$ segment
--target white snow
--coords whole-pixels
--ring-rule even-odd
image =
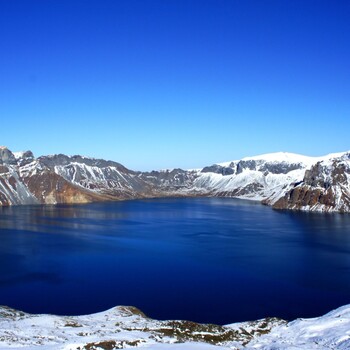
[[[256,160],[260,160],[265,162],[278,163],[282,162],[295,164],[299,163],[303,164],[308,165],[316,164],[318,162],[341,157],[346,154],[350,152],[350,151],[346,152],[333,153],[323,156],[316,157],[306,156],[298,154],[286,152],[277,152],[248,157],[241,158],[242,161]],[[241,160],[234,160],[234,161],[218,163],[218,165],[229,167],[231,163],[237,163]]]
[[[147,349],[168,350],[213,350],[218,349],[255,350],[311,350],[315,349],[324,350],[337,349],[341,350],[350,349],[350,305],[346,305],[321,317],[309,319],[299,319],[289,323],[282,323],[278,321],[271,321],[265,332],[255,332],[266,320],[232,324],[222,327],[228,331],[233,330],[237,335],[237,339],[210,344],[189,339],[182,342],[175,336],[163,334],[164,329],[172,329],[166,321],[158,321],[147,318],[127,307],[117,307],[103,312],[90,315],[77,316],[30,315],[0,306],[0,349],[41,349],[45,350],[72,349],[85,349],[86,344],[94,343],[97,350],[98,343],[105,342],[115,344],[116,348],[129,348],[134,347]],[[205,335],[209,332],[192,332],[192,336]],[[174,334],[182,333],[179,328]]]
[[[295,350],[299,349],[308,350],[316,349],[323,350],[329,349],[350,350],[350,305],[347,305],[333,311],[319,318],[307,319],[299,319],[283,326],[277,326],[268,334],[260,337],[252,341],[246,349],[264,349]]]
[[[20,159],[21,157],[22,159],[25,152],[23,151],[19,151],[21,152],[12,152],[16,160]]]

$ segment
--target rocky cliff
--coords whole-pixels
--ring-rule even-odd
[[[0,205],[82,203],[97,201],[168,196],[215,196],[236,197],[261,201],[278,209],[350,212],[350,153],[342,153],[315,158],[287,153],[277,153],[247,158],[188,171],[180,169],[146,172],[133,171],[116,162],[79,156],[67,156],[62,154],[35,158],[31,151],[13,153],[7,147],[0,147]]]
[[[295,185],[283,196],[274,203],[273,207],[279,209],[295,209],[317,211],[327,211],[350,212],[350,153],[346,153],[341,156],[332,159],[324,160],[312,165],[310,169],[306,170],[303,180]]]

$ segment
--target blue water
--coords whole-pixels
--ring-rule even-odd
[[[255,203],[235,199],[197,198],[193,199],[172,199],[140,200],[110,203],[99,203],[83,205],[31,206],[0,208],[0,304],[35,313],[83,314],[101,311],[117,305],[135,305],[151,317],[159,319],[184,319],[222,324],[271,316],[276,316],[288,319],[317,316],[344,304],[350,303],[350,215],[283,212]]]

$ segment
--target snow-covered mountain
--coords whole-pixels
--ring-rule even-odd
[[[133,307],[121,306],[96,314],[80,316],[33,315],[0,306],[0,349],[15,349],[72,350],[115,349],[134,348],[166,350],[218,350],[222,349],[249,350],[257,349],[272,350],[327,350],[336,349],[343,350],[350,349],[350,305],[346,305],[321,317],[310,319],[299,319],[289,323],[278,318],[268,318],[255,321],[219,326],[211,324],[202,324],[186,321],[159,321],[148,318],[139,310]]]
[[[294,184],[292,188],[288,191],[283,196],[273,203],[274,208],[307,210],[316,211],[329,211],[350,212],[350,152],[330,157],[318,162],[306,170],[302,182]]]
[[[170,196],[216,196],[235,197],[261,201],[278,209],[350,212],[350,152],[331,154],[324,157],[309,157],[288,153],[272,153],[209,166],[195,170],[187,170],[177,169],[147,172],[133,171],[116,162],[79,156],[54,155],[35,158],[31,151],[12,153],[7,147],[0,147],[0,205],[10,205],[44,203],[48,204],[61,203],[81,203],[95,201]]]
[[[258,200],[277,209],[290,209],[297,210],[350,212],[350,152],[332,154],[322,157],[309,157],[288,153],[275,153],[252,157],[248,157],[241,160],[218,164],[202,169],[201,174],[194,183],[195,186],[207,188],[212,195],[234,197]]]

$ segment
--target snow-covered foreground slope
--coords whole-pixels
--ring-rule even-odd
[[[308,319],[299,319],[281,326],[276,327],[268,334],[255,339],[248,344],[247,349],[270,349],[289,350],[306,349],[310,350],[317,349],[321,350],[330,349],[346,350],[350,349],[350,305],[346,305],[318,318]]]
[[[209,166],[195,170],[187,170],[177,169],[147,172],[140,172],[129,170],[119,163],[79,156],[54,155],[35,158],[31,151],[13,153],[5,147],[0,147],[0,205],[74,203],[82,203],[94,201],[173,196],[206,196],[235,197],[261,201],[278,209],[350,212],[350,152],[333,154],[322,157],[310,157],[289,153],[272,153]]]
[[[32,315],[4,307],[0,307],[0,348],[7,349],[43,349],[47,350],[70,349],[90,350],[95,349],[112,349],[137,348],[165,350],[185,350],[246,349],[287,350],[338,349],[342,350],[350,349],[350,304],[318,318],[308,319],[301,319],[288,323],[278,319],[272,318],[223,326],[199,324],[186,321],[158,321],[147,318],[142,312],[132,307],[117,307],[101,313],[83,316]]]

